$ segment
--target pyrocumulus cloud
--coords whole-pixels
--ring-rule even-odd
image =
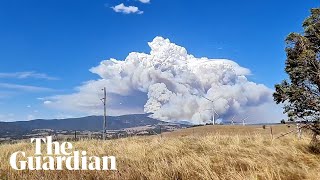
[[[248,121],[253,122],[259,122],[263,121],[274,122],[278,122],[281,115],[281,109],[272,102],[272,90],[264,85],[255,83],[248,80],[246,76],[250,75],[250,70],[240,66],[235,62],[227,59],[210,59],[205,57],[199,58],[187,53],[186,49],[171,42],[167,39],[160,37],[156,37],[153,41],[148,43],[151,49],[149,54],[134,52],[130,53],[125,60],[121,60],[111,59],[102,61],[99,65],[90,69],[91,72],[100,76],[99,79],[86,82],[77,88],[77,92],[73,94],[62,95],[46,98],[47,106],[81,112],[88,114],[101,114],[101,103],[99,99],[102,97],[101,89],[107,86],[108,98],[108,113],[114,115],[134,113],[153,113],[153,117],[161,120],[170,121],[188,121],[192,123],[205,123],[211,120],[211,109],[213,105],[221,120],[229,120],[233,117],[239,120],[248,116]],[[213,104],[201,96],[214,100]],[[269,119],[265,117],[266,113]]]

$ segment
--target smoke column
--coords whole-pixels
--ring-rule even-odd
[[[116,115],[134,113],[153,113],[152,117],[166,121],[179,121],[184,120],[194,124],[210,122],[212,112],[210,110],[213,105],[220,118],[225,120],[230,119],[234,116],[239,117],[249,116],[258,117],[258,113],[265,113],[263,107],[273,107],[272,100],[272,90],[262,84],[257,84],[248,80],[246,76],[250,75],[250,70],[240,66],[232,60],[222,59],[197,58],[192,55],[188,54],[186,49],[171,42],[167,39],[160,37],[156,37],[153,41],[148,43],[151,49],[149,54],[133,52],[128,55],[125,60],[121,60],[111,59],[102,61],[99,65],[90,69],[91,72],[99,75],[99,79],[86,82],[77,88],[77,92],[73,94],[63,95],[59,95],[47,98],[51,103],[46,103],[47,106],[92,114],[101,114],[99,107],[102,103],[98,100],[103,96],[100,91],[103,87],[107,87],[108,99],[108,113]],[[214,100],[213,104],[201,96]]]

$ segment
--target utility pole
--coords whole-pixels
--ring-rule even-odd
[[[106,122],[107,124],[106,109],[106,89],[105,87],[102,89],[104,93],[104,96],[101,100],[104,106],[104,112],[103,127],[103,140],[107,139],[106,138],[106,124],[107,126]]]

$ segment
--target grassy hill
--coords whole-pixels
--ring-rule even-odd
[[[86,150],[89,155],[113,155],[117,157],[117,163],[118,171],[111,172],[95,171],[28,171],[20,172],[11,170],[9,166],[8,161],[10,154],[16,151],[21,150],[27,151],[27,155],[33,155],[33,146],[29,143],[22,143],[10,145],[0,145],[0,168],[0,179],[105,179],[193,179],[237,179],[242,180],[265,179],[295,179],[299,180],[303,179],[318,180],[320,176],[320,155],[312,153],[308,147],[310,139],[306,133],[300,141],[293,135],[289,135],[279,139],[271,139],[269,126],[265,129],[260,126],[202,126],[204,127],[189,128],[170,133],[165,133],[160,136],[136,137],[104,141],[94,140],[73,142],[75,149]],[[274,136],[279,135],[283,132],[287,132],[290,128],[283,125],[273,126]]]

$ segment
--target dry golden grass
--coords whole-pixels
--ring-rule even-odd
[[[210,125],[204,126],[200,126],[192,128],[182,129],[177,131],[164,133],[161,135],[168,137],[181,137],[191,135],[199,136],[204,136],[209,134],[232,135],[260,135],[267,136],[271,137],[271,127],[272,129],[272,133],[274,134],[274,138],[282,133],[297,129],[296,128],[296,125],[292,124],[280,124],[278,125],[266,125],[265,129],[263,129],[262,125],[252,125],[248,126],[236,125],[218,125],[214,126]]]
[[[117,163],[118,171],[15,171],[10,168],[8,160],[11,154],[16,151],[26,151],[28,155],[33,155],[34,146],[29,143],[22,143],[11,145],[0,145],[0,179],[34,179],[38,180],[45,179],[148,179],[152,180],[165,179],[239,179],[243,180],[258,179],[295,179],[299,180],[304,179],[312,179],[316,180],[320,179],[320,155],[311,153],[308,149],[310,139],[305,135],[302,140],[298,140],[293,136],[288,136],[272,141],[269,130],[245,131],[245,127],[238,126],[230,128],[224,127],[220,127],[221,134],[217,130],[212,134],[210,130],[210,126],[193,129],[188,129],[161,136],[145,137],[134,137],[130,138],[106,141],[105,142],[96,140],[72,142],[76,150],[86,150],[89,155],[105,156],[113,155],[117,157]],[[283,128],[284,132],[288,130],[280,126],[274,129]],[[280,131],[275,130],[278,135]],[[225,132],[229,129],[229,133]]]

